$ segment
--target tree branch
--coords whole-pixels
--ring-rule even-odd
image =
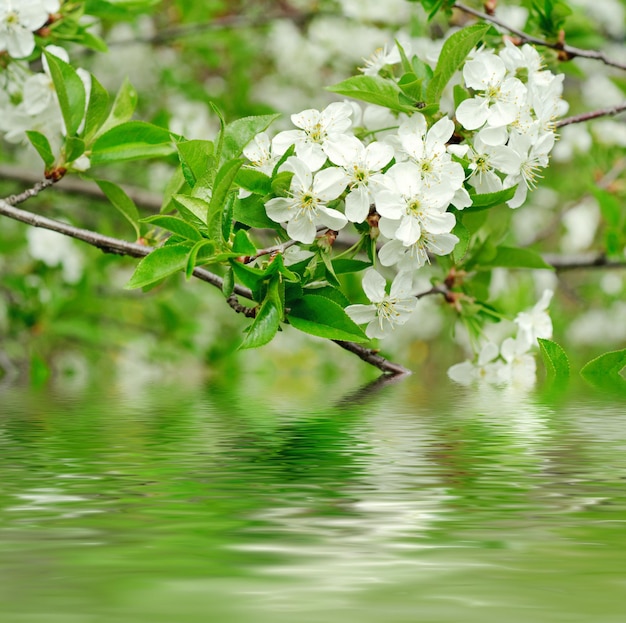
[[[626,110],[626,102],[621,103],[621,104],[611,107],[588,112],[564,118],[558,121],[555,125],[557,128],[594,119],[600,117],[616,115]]]
[[[8,200],[0,199],[0,215],[13,219],[31,226],[47,229],[87,243],[108,253],[141,258],[146,256],[153,251],[153,247],[138,244],[125,241],[80,228],[17,208],[10,204]],[[391,362],[379,355],[377,351],[352,342],[334,341],[341,347],[355,354],[364,361],[376,367],[387,375],[405,375],[410,373],[407,369]],[[192,273],[195,277],[220,289],[223,289],[223,279],[217,275],[201,267],[196,267]],[[53,183],[46,180],[23,192],[8,198],[13,202],[18,203],[38,194]],[[255,308],[242,305],[238,302],[235,296],[231,295],[226,301],[232,309],[249,317],[253,317],[255,313]],[[250,300],[254,300],[252,293],[249,289],[239,285],[235,285],[234,294]]]
[[[498,26],[504,29],[518,37],[525,43],[531,43],[538,46],[545,47],[559,51],[564,55],[566,60],[577,57],[599,60],[608,66],[626,70],[626,64],[610,59],[601,51],[578,48],[568,45],[562,42],[551,42],[531,35],[508,25],[492,15],[478,11],[459,2],[455,2],[453,7],[463,12],[474,16],[480,19]]]
[[[564,256],[549,254],[542,255],[544,260],[558,271],[563,271],[602,268],[609,269],[626,268],[626,260],[610,260],[603,254],[590,253],[590,254]]]
[[[55,188],[65,193],[94,198],[101,200],[108,201],[105,195],[95,182],[68,175],[54,184]],[[137,206],[145,208],[151,211],[159,211],[162,204],[162,196],[138,187],[121,185],[121,187]],[[41,176],[35,172],[18,167],[0,163],[0,179],[22,183],[29,186],[35,185],[41,180]]]

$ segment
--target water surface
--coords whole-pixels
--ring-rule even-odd
[[[434,391],[416,377],[374,392],[336,396],[323,386],[284,390],[259,391],[260,385],[211,383],[201,390],[154,386],[135,396],[101,388],[77,393],[7,389],[0,391],[0,620],[4,623],[120,623],[271,622],[458,623],[520,622],[621,623],[626,619],[626,414],[623,401],[579,386],[557,397],[515,388],[460,388],[443,379]]]

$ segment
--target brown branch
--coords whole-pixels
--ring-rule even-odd
[[[621,103],[621,104],[611,107],[588,112],[561,119],[555,125],[557,128],[577,123],[580,123],[601,117],[615,115],[620,113],[626,110],[626,102]]]
[[[55,184],[55,188],[65,193],[107,201],[106,195],[102,192],[97,184],[91,180],[81,179],[74,176],[67,176]],[[121,187],[137,206],[153,211],[159,211],[162,204],[162,196],[158,194],[133,186],[121,185]],[[36,185],[42,178],[38,173],[14,166],[0,163],[0,179],[17,182],[30,186]]]
[[[556,50],[562,53],[567,60],[577,57],[599,60],[608,66],[626,70],[626,64],[610,59],[601,51],[578,48],[568,45],[562,42],[551,42],[531,35],[508,25],[492,15],[478,11],[459,2],[455,2],[453,7],[461,11],[498,26],[513,34],[526,43],[531,43],[538,46],[545,47]]]
[[[235,14],[216,17],[208,22],[180,25],[167,28],[146,37],[137,37],[115,41],[107,41],[108,47],[114,47],[128,45],[133,45],[138,43],[154,45],[164,44],[170,41],[204,33],[204,32],[245,28],[258,28],[277,20],[289,20],[299,26],[303,25],[315,17],[324,16],[337,16],[337,13],[322,11],[300,12],[296,10],[279,11],[259,13],[247,15]]]
[[[357,343],[337,340],[331,340],[342,348],[354,354],[367,363],[376,367],[386,374],[393,376],[405,376],[411,374],[411,371],[398,364],[389,361],[380,355],[377,350],[367,348]]]
[[[543,255],[543,259],[549,264],[555,268],[558,272],[563,271],[591,269],[599,268],[610,269],[620,269],[626,268],[626,260],[610,260],[603,253],[565,256],[550,254]]]
[[[125,241],[80,228],[17,208],[12,205],[6,200],[0,199],[0,215],[13,219],[31,226],[47,229],[87,243],[108,253],[139,258],[147,256],[155,248]],[[391,362],[379,355],[377,351],[352,342],[334,341],[341,347],[355,354],[364,361],[376,367],[387,375],[405,375],[410,373],[407,369]],[[222,278],[201,267],[196,267],[193,271],[193,276],[222,290],[224,283]],[[46,181],[20,194],[9,197],[13,202],[18,203],[38,194],[42,190],[50,186]],[[256,308],[240,305],[235,296],[231,295],[227,300],[230,307],[248,317],[253,317]],[[252,293],[249,289],[239,285],[235,285],[233,293],[249,300],[254,300]]]

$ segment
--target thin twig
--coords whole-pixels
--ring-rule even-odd
[[[78,178],[74,176],[67,176],[55,184],[55,188],[65,193],[105,200],[106,196],[95,182]],[[121,185],[121,187],[137,206],[152,211],[159,211],[162,204],[162,196],[138,187]],[[0,179],[16,182],[32,186],[38,183],[42,177],[37,173],[15,166],[0,163]]]
[[[0,214],[34,227],[47,229],[87,243],[107,253],[138,258],[142,258],[154,251],[154,247],[134,243],[103,235],[93,231],[75,227],[69,224],[16,208],[0,198]],[[221,289],[223,285],[223,279],[217,275],[201,267],[196,267],[193,272],[194,276]],[[235,285],[235,293],[245,298],[252,299],[252,292],[247,288]]]
[[[578,57],[599,60],[607,65],[621,69],[626,71],[626,64],[610,59],[601,51],[578,48],[571,46],[561,42],[551,42],[531,35],[508,25],[492,15],[478,11],[459,2],[455,2],[453,7],[461,11],[498,26],[517,36],[524,42],[556,50],[563,53],[567,59]]]
[[[266,255],[270,255],[276,253],[282,253],[288,248],[298,243],[298,241],[294,240],[290,240],[283,243],[264,248],[259,250],[253,255],[249,256],[245,256],[244,263],[250,263],[258,258]]]
[[[306,24],[310,19],[324,15],[338,15],[334,13],[318,11],[310,12],[282,11],[250,15],[228,15],[214,18],[208,22],[181,25],[168,28],[145,37],[138,37],[109,41],[107,43],[109,47],[115,47],[128,45],[141,44],[159,45],[170,41],[204,33],[208,31],[214,31],[244,28],[258,28],[277,20],[289,20],[298,25]]]
[[[147,256],[155,248],[121,240],[84,229],[78,228],[68,224],[22,210],[11,205],[5,200],[0,199],[0,215],[19,221],[31,226],[48,229],[85,242],[106,252],[139,258]],[[405,375],[410,373],[407,369],[391,362],[379,355],[377,351],[352,342],[336,341],[339,346],[355,354],[364,361],[376,367],[384,373],[390,375]],[[195,277],[222,290],[224,282],[222,278],[201,267],[196,267],[192,273]],[[254,309],[240,304],[232,294],[227,300],[228,304],[236,311],[250,317],[254,314]],[[235,284],[234,293],[249,300],[254,300],[252,293],[249,289]],[[32,189],[12,198],[18,202],[25,197],[36,195],[41,189],[36,192]]]
[[[14,206],[24,202],[30,198],[37,196],[41,192],[54,184],[53,179],[44,179],[36,182],[32,187],[25,190],[20,193],[8,196],[3,201],[7,203],[10,206]]]
[[[577,123],[581,123],[587,121],[601,117],[616,115],[626,110],[626,102],[621,103],[621,104],[611,107],[588,112],[564,118],[556,122],[555,126],[558,128]]]
[[[609,260],[603,253],[594,253],[590,254],[564,256],[549,254],[542,255],[544,260],[558,271],[580,270],[601,268],[606,269],[621,269],[626,268],[626,260]]]
[[[344,349],[354,354],[367,363],[376,367],[386,374],[394,376],[400,375],[405,376],[411,374],[411,371],[398,364],[389,361],[380,355],[376,350],[370,349],[356,343],[337,340],[331,340]]]

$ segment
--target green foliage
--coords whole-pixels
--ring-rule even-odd
[[[348,79],[328,88],[329,91],[388,108],[393,111],[410,113],[415,110],[400,88],[394,81],[388,80],[378,76],[369,76],[363,75],[353,77]]]
[[[562,347],[555,342],[547,339],[538,338],[538,340],[546,369],[549,377],[556,381],[563,382],[569,378],[570,370],[570,366],[568,358]]]
[[[490,28],[489,24],[474,24],[455,33],[447,39],[441,51],[437,65],[426,92],[426,98],[429,103],[438,103],[444,89],[456,71],[460,68],[470,52],[481,42]]]
[[[99,136],[93,144],[91,160],[94,166],[103,164],[168,156],[174,152],[174,147],[169,130],[141,121],[129,121],[115,126]]]
[[[76,70],[72,66],[51,53],[44,51],[44,55],[46,59],[58,98],[67,134],[70,138],[75,135],[85,116],[86,95],[83,83]]]
[[[625,349],[605,353],[588,362],[581,370],[581,374],[584,379],[593,385],[602,388],[617,389],[621,391],[626,390],[626,380],[621,374],[622,370],[626,367],[626,349]]]
[[[26,134],[29,140],[44,162],[47,171],[49,169],[54,165],[56,158],[52,151],[52,149],[49,141],[45,135],[36,131],[27,131]]]
[[[292,303],[289,310],[288,319],[291,325],[298,330],[320,337],[336,340],[359,342],[369,341],[362,329],[351,320],[340,305],[326,296],[315,294],[305,294],[302,298]]]
[[[139,213],[136,206],[132,200],[122,188],[111,182],[103,180],[96,180],[98,185],[113,205],[124,217],[131,225],[135,231],[136,237],[141,238],[141,231],[139,223]]]
[[[284,313],[284,285],[281,280],[279,274],[274,274],[270,280],[266,296],[259,308],[252,324],[249,328],[240,349],[256,348],[266,344],[271,341],[277,332]]]

